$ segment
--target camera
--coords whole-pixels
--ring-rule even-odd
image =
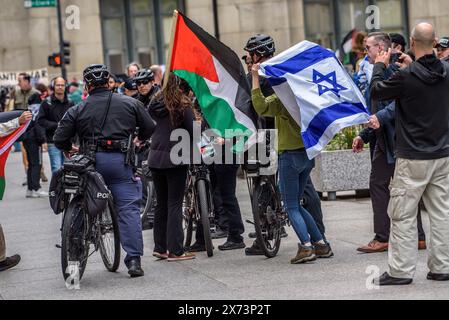
[[[390,60],[390,64],[395,64],[397,62],[401,62],[403,61],[399,58],[402,56],[402,53],[395,53],[391,55]]]

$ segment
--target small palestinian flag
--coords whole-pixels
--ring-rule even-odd
[[[5,167],[6,163],[11,147],[14,143],[26,130],[29,124],[29,122],[18,128],[10,134],[6,136],[0,138],[0,200],[4,199],[3,198],[6,183],[5,182]],[[2,118],[7,117],[15,112],[7,112],[2,115]],[[6,122],[13,119],[18,116],[14,116],[13,118],[2,120],[0,118],[1,122]]]
[[[181,13],[175,11],[174,18],[174,29],[170,54],[168,61],[168,69],[188,82],[198,100],[203,114],[210,127],[215,130],[224,138],[231,138],[244,135],[245,139],[245,150],[256,142],[258,117],[251,105],[251,93],[241,61],[235,52],[206,32],[200,27]],[[234,151],[242,151],[239,147],[235,146]]]
[[[342,42],[340,50],[340,58],[344,65],[347,65],[351,63],[350,60],[350,54],[353,48],[355,42],[355,38],[357,34],[357,30],[353,29],[345,36]]]

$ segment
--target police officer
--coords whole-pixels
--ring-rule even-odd
[[[108,81],[110,74],[106,66],[102,65],[91,65],[84,70],[83,75],[89,96],[85,101],[69,110],[60,122],[54,136],[55,146],[67,153],[77,152],[77,148],[72,147],[72,138],[77,134],[79,138],[82,152],[88,149],[95,151],[96,163],[96,169],[104,178],[106,183],[113,194],[115,207],[118,214],[118,219],[121,244],[126,253],[125,263],[128,268],[131,277],[143,276],[144,272],[141,267],[141,257],[143,253],[143,242],[140,219],[141,181],[134,177],[133,168],[126,161],[125,152],[129,145],[130,138],[139,126],[138,135],[134,142],[138,144],[151,136],[155,126],[153,121],[140,102],[130,97],[113,93],[108,88]]]
[[[142,69],[137,72],[134,78],[139,94],[137,99],[144,104],[145,107],[148,107],[150,101],[154,94],[160,90],[159,86],[155,84],[155,80],[154,73],[149,69]]]

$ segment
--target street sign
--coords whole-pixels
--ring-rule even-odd
[[[46,7],[56,7],[56,0],[25,0],[24,3],[25,8],[29,8]]]

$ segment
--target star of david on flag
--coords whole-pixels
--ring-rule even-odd
[[[309,158],[313,159],[320,153],[339,131],[347,127],[367,123],[369,119],[369,112],[364,97],[333,52],[309,41],[304,41],[288,49],[277,56],[261,64],[260,74],[268,79],[278,97],[301,128],[301,135]]]
[[[317,84],[320,96],[325,93],[329,91],[332,91],[336,96],[340,97],[339,91],[346,90],[348,89],[346,88],[341,85],[337,83],[336,74],[336,72],[334,71],[326,75],[321,74],[320,72],[314,69],[313,72],[313,83]],[[324,82],[325,82],[329,83],[332,87],[331,89],[330,87],[320,84]]]

